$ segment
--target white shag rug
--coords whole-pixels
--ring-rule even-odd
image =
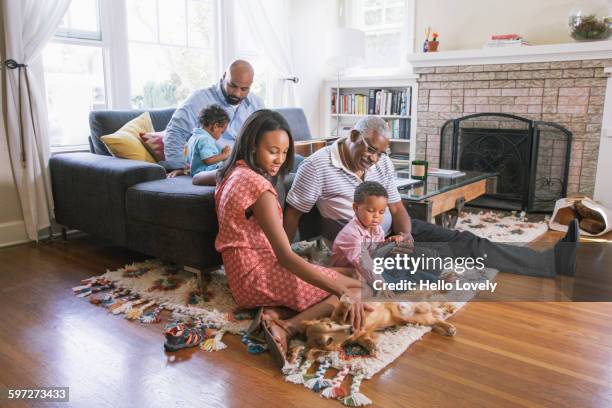
[[[511,214],[489,211],[482,211],[477,213],[473,213],[463,212],[457,221],[455,229],[461,231],[468,231],[478,236],[497,242],[512,243],[524,245],[534,240],[543,234],[548,231],[548,221],[531,222],[523,213],[519,214]]]

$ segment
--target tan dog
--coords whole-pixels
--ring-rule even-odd
[[[372,356],[376,356],[376,332],[389,327],[410,324],[418,324],[432,327],[433,332],[453,337],[457,331],[453,325],[442,320],[446,316],[455,312],[456,308],[452,303],[434,302],[382,302],[368,303],[374,310],[366,312],[366,321],[363,329],[358,332],[354,332],[352,325],[346,323],[345,319],[351,302],[341,301],[332,314],[331,318],[302,322],[302,330],[307,338],[307,358],[312,358],[326,351],[335,351],[344,343],[357,343],[366,349]]]

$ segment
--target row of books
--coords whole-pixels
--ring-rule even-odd
[[[331,101],[332,113],[364,115],[386,115],[409,116],[411,113],[410,109],[411,87],[404,90],[394,90],[368,89],[368,95],[362,94],[340,94],[338,98],[336,92],[332,90],[332,99]]]
[[[387,121],[388,123],[391,134],[391,138],[398,139],[410,139],[410,119],[392,119]]]

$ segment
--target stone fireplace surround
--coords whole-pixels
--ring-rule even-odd
[[[426,159],[434,166],[439,166],[440,130],[446,121],[475,113],[489,112],[514,114],[530,119],[558,123],[573,132],[567,194],[582,194],[593,196],[599,147],[602,130],[603,112],[609,69],[612,65],[612,41],[606,41],[601,44],[566,44],[554,46],[538,46],[507,49],[455,51],[428,54],[413,54],[408,58],[418,79],[417,132],[417,158]]]

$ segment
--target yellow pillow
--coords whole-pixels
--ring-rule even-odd
[[[140,134],[154,132],[154,130],[149,112],[146,112],[141,115],[128,122],[124,125],[116,132],[112,134],[99,137],[113,156],[126,159],[137,160],[153,163],[156,163],[156,161],[143,145],[140,139]]]

